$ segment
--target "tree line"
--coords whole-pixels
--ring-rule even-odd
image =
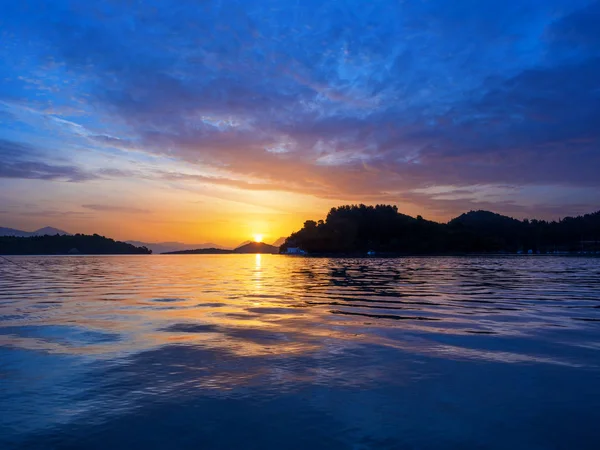
[[[76,234],[74,235],[50,235],[27,237],[0,236],[0,254],[9,255],[41,255],[64,254],[150,254],[153,252],[145,247],[137,247],[130,244],[118,241],[95,234],[91,235]]]
[[[289,236],[281,247],[281,252],[286,252],[289,247],[298,247],[311,254],[357,254],[369,252],[411,254],[503,253],[518,253],[595,252],[600,251],[600,211],[582,216],[565,218],[558,221],[532,220],[520,220],[487,211],[471,211],[444,223],[425,220],[421,216],[413,217],[400,213],[396,206],[388,205],[368,206],[361,204],[341,206],[330,210],[325,220],[307,220],[302,229]]]

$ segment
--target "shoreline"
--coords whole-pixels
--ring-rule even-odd
[[[250,255],[265,255],[282,256],[294,258],[321,258],[342,259],[346,258],[359,259],[388,259],[417,258],[422,257],[426,258],[459,257],[596,257],[600,258],[600,252],[595,253],[590,252],[586,253],[560,253],[554,254],[550,253],[532,254],[504,253],[470,253],[418,254],[379,254],[375,255],[355,254],[321,254],[299,255],[280,253],[168,253],[146,254],[111,254],[107,253],[97,254],[90,253],[86,254],[9,254],[1,253],[0,256],[9,257],[38,257],[42,256],[61,257],[104,256],[142,256],[146,257],[157,256],[198,256],[209,255],[213,256]]]

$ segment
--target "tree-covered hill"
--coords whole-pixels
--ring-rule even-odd
[[[153,252],[145,247],[137,247],[127,243],[121,242],[95,234],[91,235],[76,234],[74,235],[51,235],[26,237],[0,236],[0,254],[9,255],[41,255],[64,254],[149,254]]]
[[[241,246],[233,250],[233,253],[249,253],[256,254],[260,253],[269,254],[278,253],[280,248],[261,242],[252,242]]]
[[[324,221],[306,221],[302,229],[290,235],[280,249],[284,253],[288,247],[298,247],[311,254],[341,254],[364,253],[371,251],[383,253],[430,254],[497,252],[530,252],[535,253],[593,251],[600,251],[600,212],[574,218],[570,217],[554,222],[539,220],[519,220],[486,211],[473,211],[461,215],[445,224],[425,220],[419,216],[415,218],[399,213],[396,206],[384,205],[371,206],[359,205],[349,205],[331,209]]]

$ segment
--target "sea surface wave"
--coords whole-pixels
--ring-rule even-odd
[[[302,258],[272,255],[95,256],[15,257],[0,261],[0,448],[223,448],[304,448],[351,449],[383,448],[596,449],[600,440],[600,269],[600,259],[546,256],[367,259]]]

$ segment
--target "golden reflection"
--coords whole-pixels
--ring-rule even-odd
[[[255,267],[253,281],[254,281],[253,286],[255,295],[262,293],[262,269],[261,265],[262,259],[262,254],[255,254]],[[255,307],[256,306],[260,305],[259,301],[254,303]]]
[[[180,257],[161,256],[102,257],[71,259],[47,257],[43,260],[51,268],[58,267],[71,274],[69,279],[54,276],[53,269],[34,278],[15,271],[14,278],[0,277],[0,288],[11,283],[12,295],[21,301],[0,303],[0,315],[6,318],[0,334],[0,349],[23,349],[54,354],[80,355],[97,361],[126,359],[139,362],[131,370],[163,370],[145,364],[149,360],[177,365],[177,374],[167,378],[167,388],[178,389],[182,382],[195,383],[200,387],[225,388],[250,383],[253,376],[268,376],[279,383],[289,379],[298,382],[360,384],[382,375],[378,366],[348,367],[338,357],[378,347],[381,356],[399,354],[446,360],[523,364],[537,363],[576,367],[579,361],[499,349],[469,347],[472,330],[487,329],[514,339],[529,339],[531,330],[547,326],[550,320],[568,327],[573,322],[561,322],[561,314],[547,315],[543,321],[531,315],[527,319],[491,321],[494,305],[488,301],[482,306],[473,306],[472,297],[463,295],[465,262],[461,259],[428,260],[416,259],[367,263],[370,270],[357,270],[357,264],[346,266],[339,260],[293,258],[257,254],[252,255],[204,255]],[[470,282],[487,286],[490,274],[470,269]],[[241,364],[215,364],[202,356],[206,353]],[[506,293],[498,288],[491,297],[505,299]],[[300,355],[309,367],[298,365]],[[421,315],[439,320],[420,320]],[[232,357],[255,357],[245,361]],[[510,310],[502,310],[503,315],[513,314]],[[270,364],[277,355],[277,364]],[[443,335],[456,338],[446,340]]]
[[[2,313],[11,319],[14,330],[0,337],[0,346],[43,347],[59,352],[86,353],[120,351],[137,351],[166,344],[174,340],[210,344],[213,349],[239,345],[239,352],[295,352],[324,344],[316,338],[338,338],[344,342],[373,340],[381,345],[396,346],[397,342],[385,342],[383,337],[364,330],[366,320],[374,326],[392,328],[400,323],[384,318],[398,313],[392,302],[398,268],[386,266],[378,281],[385,282],[386,296],[373,296],[373,276],[353,275],[332,291],[331,280],[336,278],[330,269],[332,261],[294,259],[256,254],[252,256],[205,255],[186,257],[98,257],[79,261],[71,269],[77,282],[48,277],[45,282],[54,289],[42,302],[36,292],[38,279],[23,280],[23,292],[33,292],[26,302],[2,305]],[[476,327],[471,318],[459,313],[463,307],[455,302],[441,301],[437,303],[422,303],[404,314],[443,317],[437,321],[402,321],[402,330],[422,333],[463,335]],[[515,336],[522,331],[497,323],[494,330]],[[298,348],[277,339],[277,333],[291,334]],[[171,327],[181,323],[197,325],[197,330],[187,331]],[[65,299],[77,299],[78,305],[75,311]],[[416,271],[411,281],[420,281],[425,276]],[[356,315],[330,314],[333,308]],[[55,264],[75,264],[69,261],[56,259]],[[378,305],[378,309],[369,308],[376,301],[386,301]],[[420,268],[421,259],[409,263]],[[453,348],[453,356],[460,352]],[[53,292],[61,293],[54,299]]]

